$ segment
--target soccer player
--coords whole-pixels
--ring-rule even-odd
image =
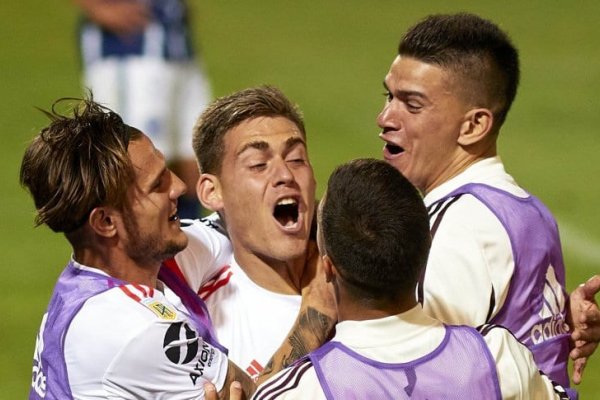
[[[423,194],[429,215],[433,241],[422,285],[418,294],[426,313],[448,323],[475,326],[487,323],[504,325],[530,348],[540,369],[561,385],[568,386],[567,364],[569,351],[569,329],[567,325],[567,294],[565,290],[565,272],[556,222],[549,211],[540,201],[520,187],[505,170],[497,151],[497,138],[517,91],[519,79],[519,63],[517,51],[506,34],[491,22],[472,14],[431,15],[408,30],[401,40],[397,55],[385,77],[386,103],[377,120],[382,130],[379,136],[385,143],[383,154],[385,160],[402,172]]]
[[[193,189],[198,178],[198,170],[190,144],[193,125],[199,113],[210,101],[212,97],[210,85],[199,58],[195,57],[190,30],[188,9],[184,0],[74,0],[84,15],[79,32],[84,84],[93,91],[97,101],[110,107],[120,114],[128,124],[138,127],[147,134],[164,155],[175,173],[182,178],[189,191],[179,198],[179,212],[182,218],[197,218],[199,214],[199,204]]]
[[[59,278],[47,311],[43,316],[34,354],[31,399],[108,398],[160,398],[195,399],[203,397],[203,384],[210,381],[219,391],[234,379],[240,382],[246,395],[252,392],[254,383],[228,360],[225,349],[216,341],[205,306],[193,292],[178,296],[157,278],[161,262],[186,247],[188,239],[181,229],[177,211],[177,200],[185,192],[185,185],[167,168],[164,157],[145,134],[125,124],[118,115],[90,100],[83,100],[71,116],[58,113],[53,106],[50,124],[39,133],[28,147],[22,160],[20,180],[32,195],[37,211],[36,224],[46,224],[56,232],[63,232],[74,250],[71,259]]]
[[[182,276],[207,304],[219,339],[229,350],[229,358],[254,377],[272,371],[274,365],[267,364],[292,327],[301,307],[301,292],[306,286],[307,260],[318,260],[316,251],[312,259],[308,246],[315,205],[315,181],[307,150],[306,134],[303,121],[296,107],[276,88],[260,87],[244,90],[218,99],[205,110],[195,128],[193,145],[202,172],[196,191],[204,206],[218,213],[228,235],[213,220],[197,221],[184,229],[189,238],[189,246],[166,265]],[[298,329],[316,333],[314,348],[322,344],[335,319],[328,316],[327,309],[308,307],[299,319]],[[308,351],[293,338],[289,356],[273,361],[285,365]]]
[[[414,295],[419,276],[426,263],[431,240],[427,212],[417,189],[395,169],[384,161],[372,160],[355,160],[337,168],[330,177],[326,193],[320,204],[318,216],[318,242],[324,265],[325,275],[335,295],[339,319],[333,339],[258,388],[253,399],[410,399],[499,399],[568,398],[562,388],[555,385],[539,372],[528,349],[517,341],[507,329],[492,325],[485,325],[477,329],[465,326],[449,326],[426,315]]]

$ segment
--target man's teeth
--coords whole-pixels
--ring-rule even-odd
[[[290,198],[283,198],[285,199],[281,199],[277,204],[278,205],[288,205],[295,204],[298,202],[294,199]]]

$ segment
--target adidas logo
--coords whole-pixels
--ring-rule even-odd
[[[554,268],[550,265],[547,271],[543,293],[543,303],[540,311],[538,315],[544,322],[534,325],[530,333],[531,340],[535,345],[551,338],[568,332],[568,327],[565,322],[563,316],[566,300],[561,284],[557,280]]]

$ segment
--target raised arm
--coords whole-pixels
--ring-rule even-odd
[[[330,286],[326,281],[322,266],[322,262],[315,243],[311,242],[309,246],[308,255],[303,278],[302,303],[298,316],[289,334],[280,347],[267,364],[258,378],[258,385],[281,370],[287,367],[300,358],[319,347],[330,337],[337,320],[337,314],[334,297]]]

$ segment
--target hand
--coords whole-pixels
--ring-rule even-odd
[[[302,278],[302,308],[312,307],[330,318],[333,322],[337,321],[337,310],[333,291],[331,285],[327,282],[324,271],[322,258],[319,253],[316,243],[310,240],[307,247],[307,256],[304,270]]]
[[[88,18],[103,28],[118,35],[125,36],[140,32],[146,27],[151,17],[151,12],[147,3],[136,0],[115,1],[93,0],[78,0],[79,5]]]
[[[574,361],[572,379],[575,384],[579,384],[582,380],[583,372],[588,359],[594,352],[597,347],[600,340],[600,310],[594,296],[600,291],[600,275],[595,275],[585,283],[581,285],[572,292],[570,296],[570,317],[569,324],[572,330],[571,337],[573,344],[570,356]]]
[[[227,397],[227,393],[223,393],[223,399],[227,398],[231,400],[241,400],[244,398],[243,395],[242,385],[237,381],[233,381],[229,388],[229,394]],[[210,382],[204,383],[205,400],[221,400],[215,386]]]
[[[281,370],[289,366],[298,359],[319,347],[329,338],[337,320],[337,311],[331,285],[326,282],[321,258],[318,253],[316,244],[310,241],[307,247],[306,257],[300,261],[304,262],[304,269],[301,281],[301,287],[302,301],[298,316],[287,337],[266,365],[258,378],[259,385]]]

